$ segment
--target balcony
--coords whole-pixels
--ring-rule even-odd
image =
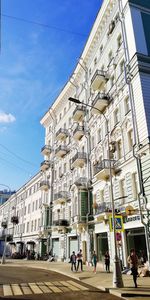
[[[82,152],[77,152],[73,158],[72,159],[72,168],[77,168],[75,167],[80,168],[81,168],[85,165],[87,160],[87,156],[86,153]]]
[[[56,133],[56,139],[61,141],[66,139],[68,135],[68,131],[66,129],[62,128],[60,128]]]
[[[46,146],[42,147],[41,152],[43,155],[47,155],[51,154],[52,150],[52,148],[48,145],[44,145]]]
[[[40,168],[42,170],[40,171],[44,171],[48,170],[49,166],[50,168],[50,162],[48,160],[44,160],[41,164]]]
[[[91,86],[94,91],[99,90],[103,90],[106,83],[108,79],[108,75],[106,71],[102,70],[96,70],[96,71],[93,76],[91,80]]]
[[[103,93],[98,93],[94,100],[93,99],[92,106],[93,106],[92,110],[91,110],[93,114],[99,114],[100,112],[98,111],[99,109],[102,113],[108,105],[109,103],[109,98],[107,94]]]
[[[40,184],[40,189],[44,191],[47,191],[49,189],[49,185],[48,181],[41,181]]]
[[[77,105],[73,113],[73,117],[74,121],[79,122],[83,121],[83,119],[86,113],[86,107],[85,107],[81,105]]]
[[[69,201],[69,196],[70,196],[68,192],[64,191],[61,191],[61,192],[54,194],[54,198],[55,204],[64,204],[68,199]]]
[[[103,202],[97,206],[95,210],[95,215],[98,215],[103,213],[112,212],[112,204],[109,202]]]
[[[74,184],[78,187],[88,188],[87,187],[88,181],[86,177],[79,177],[75,179]]]
[[[56,152],[55,150],[55,155],[60,158],[63,158],[68,152],[68,150],[66,146],[59,145],[61,146],[57,147]]]
[[[74,139],[79,141],[84,135],[84,128],[85,127],[81,126],[78,125],[73,132],[73,137]]]
[[[93,175],[96,176],[98,180],[107,180],[109,178],[110,172],[110,164],[111,166],[112,175],[115,175],[115,168],[114,163],[115,165],[115,160],[111,160],[106,159],[102,160],[99,164],[98,162],[94,167],[94,170]]]
[[[77,231],[81,233],[85,228],[87,225],[87,220],[86,216],[73,216],[71,219],[71,221],[73,228],[77,230]]]
[[[54,220],[53,223],[54,226],[64,227],[68,227],[69,225],[69,221],[66,219],[60,219],[58,220]]]
[[[17,215],[15,217],[15,215],[11,217],[11,223],[13,223],[15,225],[19,223],[19,219]]]

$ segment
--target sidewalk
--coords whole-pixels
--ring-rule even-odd
[[[80,280],[85,283],[107,292],[108,292],[117,296],[127,298],[136,297],[136,296],[140,299],[139,297],[146,299],[150,299],[150,277],[142,277],[138,278],[138,289],[134,288],[133,280],[131,275],[123,275],[124,288],[119,289],[113,288],[112,283],[112,279],[113,273],[107,273],[98,266],[96,275],[93,272],[93,267],[83,265],[83,272],[77,271],[79,272],[73,272],[69,269],[71,267],[69,263],[59,262],[36,261],[18,260],[11,260],[7,259],[6,262],[6,266],[23,266],[35,268],[40,268],[49,270],[57,272],[68,276],[77,280]],[[1,266],[1,267],[5,267],[5,264]]]

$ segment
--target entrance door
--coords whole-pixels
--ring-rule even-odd
[[[52,244],[53,252],[53,256],[54,254],[57,259],[59,256],[59,238],[55,239],[52,239]]]
[[[72,253],[74,250],[76,255],[77,254],[79,250],[78,247],[78,240],[76,236],[75,237],[71,237],[69,238],[70,246],[70,251],[69,255],[70,257]]]
[[[135,249],[138,256],[140,257],[143,252],[144,252],[147,257],[146,243],[145,238],[145,233],[143,228],[138,228],[134,229],[126,230],[127,242],[128,255],[130,253],[130,249],[133,248]]]
[[[101,234],[97,234],[97,249],[98,261],[102,261],[104,256],[106,252],[107,250],[108,252],[108,240],[107,233],[99,233]]]

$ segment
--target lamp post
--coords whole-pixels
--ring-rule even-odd
[[[113,178],[112,172],[111,159],[111,155],[109,145],[110,144],[109,131],[108,120],[104,113],[99,109],[93,106],[86,103],[86,104],[75,98],[69,97],[69,99],[68,100],[76,104],[79,104],[88,107],[96,109],[100,114],[102,114],[106,122],[107,133],[108,151],[109,168],[110,186],[111,197],[112,213],[112,221],[113,229],[114,247],[115,252],[114,259],[113,280],[113,287],[118,288],[119,288],[123,287],[123,283],[121,271],[120,262],[117,251],[116,232],[115,212],[114,199],[113,191],[113,187],[112,176]]]
[[[1,261],[1,264],[5,264],[6,260],[5,261],[6,255],[6,247],[8,232],[8,228],[9,216],[10,206],[10,202],[9,204],[8,209],[8,213],[5,229],[6,230],[5,235],[4,246],[3,253]],[[10,196],[11,195],[11,191],[10,187],[4,184],[0,184],[0,186],[3,186],[8,188],[9,192]]]

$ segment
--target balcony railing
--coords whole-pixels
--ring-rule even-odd
[[[97,177],[97,179],[104,180],[108,179],[110,174],[110,165],[111,167],[111,171],[113,176],[115,173],[115,162],[117,161],[113,160],[103,159],[105,160],[103,160],[99,163],[98,163],[94,166],[93,175]]]
[[[54,199],[55,203],[60,204],[62,204],[65,203],[68,199],[69,201],[70,195],[69,193],[65,191],[61,191],[61,192],[54,194]]]
[[[72,159],[72,168],[78,167],[81,168],[86,164],[87,160],[87,154],[83,152],[77,152],[73,158]]]
[[[105,86],[106,82],[108,79],[108,75],[106,71],[102,70],[96,70],[96,71],[93,76],[91,80],[91,86],[94,91],[99,90],[103,90],[104,86]]]
[[[62,140],[66,139],[68,135],[68,131],[65,129],[64,128],[60,128],[56,133],[56,139],[58,140]]]
[[[81,105],[77,105],[73,113],[73,117],[74,121],[78,122],[82,121],[86,113],[86,107]]]
[[[41,164],[40,168],[42,172],[43,171],[46,171],[50,166],[50,162],[48,160],[44,160]]]
[[[100,93],[100,91],[96,96],[92,103],[93,108],[92,109],[92,113],[97,114],[101,113],[98,110],[102,111],[101,112],[108,106],[109,102],[110,99],[108,95],[104,93]]]
[[[85,127],[81,126],[78,125],[73,132],[73,136],[75,140],[80,140],[84,135],[84,128]]]
[[[54,220],[53,223],[54,226],[64,227],[68,227],[69,225],[69,221],[66,219],[60,219],[58,220]]]
[[[20,223],[19,222],[19,220],[18,216],[12,216],[11,219],[11,223],[16,224]]]
[[[99,204],[95,210],[95,215],[102,214],[100,213],[112,212],[112,206],[110,202],[104,202],[100,204]]]
[[[48,155],[52,152],[52,148],[48,145],[46,145],[42,147],[41,152],[43,155]]]
[[[40,184],[40,189],[46,191],[49,189],[49,182],[47,181],[41,181]]]
[[[69,151],[66,146],[60,145],[61,146],[57,147],[55,153],[57,157],[63,158]]]

